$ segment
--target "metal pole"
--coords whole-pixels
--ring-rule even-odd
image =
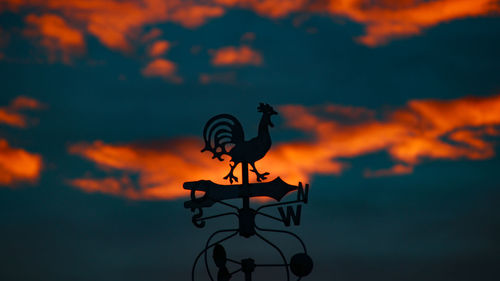
[[[242,162],[242,187],[245,193],[247,193],[244,197],[243,195],[243,207],[244,209],[248,209],[249,207],[249,198],[248,194],[249,188],[248,169],[248,162]]]

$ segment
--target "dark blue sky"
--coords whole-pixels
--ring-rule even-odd
[[[209,222],[204,230],[191,225],[191,212],[183,208],[182,181],[208,179],[221,182],[228,162],[211,161],[208,153],[198,153],[202,146],[188,138],[201,139],[204,123],[214,115],[226,112],[239,117],[248,139],[255,135],[260,114],[255,110],[260,102],[270,103],[280,112],[271,131],[274,147],[269,162],[256,163],[275,176],[311,182],[310,203],[304,206],[301,227],[289,227],[304,239],[316,266],[308,280],[497,280],[500,230],[498,137],[500,122],[500,56],[498,2],[481,0],[461,12],[461,1],[401,1],[371,1],[343,10],[308,1],[287,10],[279,6],[260,7],[256,1],[197,1],[165,7],[152,1],[109,1],[105,4],[90,0],[87,7],[78,1],[35,1],[29,4],[0,4],[0,174],[0,280],[189,280],[192,262],[212,231],[236,224],[231,219]],[[255,240],[238,238],[227,246],[234,255],[250,255],[270,261],[278,257]],[[290,256],[298,249],[293,240],[271,235]],[[283,280],[281,272],[265,271],[258,280]],[[33,175],[20,173],[33,159],[40,167]],[[155,55],[151,50],[157,42],[167,42],[168,47]],[[290,162],[280,152],[285,150],[302,156]],[[126,7],[127,3],[147,7],[144,11]],[[204,7],[200,13],[182,13],[194,7]],[[3,115],[23,119],[27,124],[19,124]],[[313,124],[294,124],[312,116]],[[20,96],[36,105],[20,105]],[[388,12],[387,18],[380,16],[378,9]],[[387,24],[397,28],[380,31]],[[208,162],[215,167],[204,172]]]

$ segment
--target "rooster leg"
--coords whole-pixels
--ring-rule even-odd
[[[233,165],[230,164],[231,169],[230,172],[222,179],[229,179],[229,180],[232,185],[233,181],[233,180],[237,182],[238,182],[238,178],[235,176],[234,175],[234,170],[237,165],[237,163],[236,163]]]
[[[251,171],[255,173],[257,177],[257,181],[260,182],[263,180],[265,180],[269,174],[268,172],[262,173],[262,174],[258,172],[255,166],[255,163],[250,163],[253,169],[249,171]]]

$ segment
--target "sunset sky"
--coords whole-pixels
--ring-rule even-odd
[[[500,250],[500,182],[497,177],[500,166],[500,1],[494,0],[47,0],[0,0],[0,217],[0,280],[101,280],[105,281],[160,280],[190,280],[192,262],[210,234],[221,227],[236,227],[235,220],[210,221],[204,230],[191,225],[191,212],[182,206],[188,195],[182,188],[182,182],[206,179],[222,184],[229,169],[228,156],[223,163],[212,158],[209,152],[201,153],[203,126],[212,116],[222,113],[234,114],[242,123],[247,140],[256,136],[261,113],[256,110],[260,102],[270,103],[279,114],[271,117],[276,126],[270,129],[273,145],[266,157],[256,163],[259,170],[269,172],[271,180],[279,176],[292,185],[302,181],[311,184],[309,204],[303,207],[301,226],[288,228],[302,236],[315,263],[314,272],[304,280],[499,280],[498,261]],[[254,240],[238,237],[233,245],[235,253],[250,251],[253,258],[273,261],[274,253],[251,246]],[[293,254],[295,243],[272,236]],[[280,272],[268,272],[263,280],[284,280]],[[269,227],[283,229],[284,225],[269,223]],[[214,214],[225,209],[205,211]]]

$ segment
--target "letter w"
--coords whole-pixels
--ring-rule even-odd
[[[284,210],[282,207],[277,208],[283,221],[285,225],[286,226],[290,226],[290,221],[293,220],[294,225],[298,225],[300,224],[301,212],[301,205],[298,205],[295,213],[292,206],[288,206],[286,216]]]

